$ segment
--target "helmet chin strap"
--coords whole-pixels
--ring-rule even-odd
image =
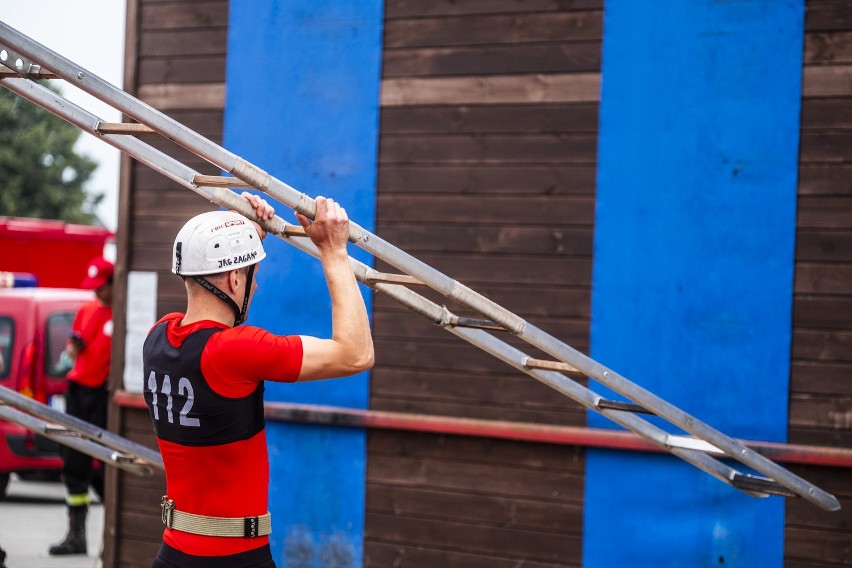
[[[193,279],[204,288],[209,291],[229,305],[233,311],[235,315],[234,327],[241,325],[246,320],[250,292],[256,265],[254,264],[248,267],[245,293],[241,309],[232,298],[202,276],[194,276]]]

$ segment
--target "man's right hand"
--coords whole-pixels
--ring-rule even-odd
[[[321,255],[337,252],[345,252],[349,236],[349,220],[345,209],[332,199],[319,196],[316,199],[316,215],[313,222],[303,215],[297,212],[295,214],[306,234],[318,249]]]

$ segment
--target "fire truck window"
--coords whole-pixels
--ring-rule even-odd
[[[0,317],[0,377],[4,378],[8,376],[11,365],[11,358],[12,346],[14,335],[14,324],[10,317]]]
[[[73,323],[74,314],[70,312],[58,312],[50,315],[47,321],[45,343],[46,347],[45,352],[45,366],[46,374],[55,378],[59,378],[64,377],[68,369],[63,367],[60,363],[60,358],[65,348],[69,332]]]

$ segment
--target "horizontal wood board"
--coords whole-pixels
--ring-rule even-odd
[[[838,0],[807,0],[806,5],[800,152],[791,363],[789,421],[789,442],[847,448],[852,447],[852,180],[852,43],[852,3]],[[823,568],[852,565],[852,474],[846,469],[797,466],[792,470],[833,493],[840,499],[843,509],[837,513],[827,513],[798,500],[789,500],[786,511],[785,566],[805,568]]]

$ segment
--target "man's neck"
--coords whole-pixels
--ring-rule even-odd
[[[201,321],[214,321],[232,327],[235,320],[234,312],[224,302],[214,297],[210,297],[213,301],[193,299],[189,299],[185,316],[181,322],[181,325],[186,325]]]

